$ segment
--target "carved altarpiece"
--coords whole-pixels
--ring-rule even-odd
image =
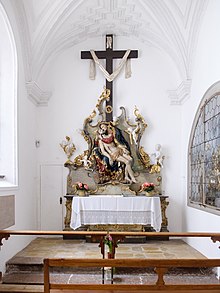
[[[131,122],[126,115],[126,109],[121,107],[121,115],[112,121],[106,121],[106,113],[108,113],[108,107],[107,102],[111,91],[105,88],[90,116],[85,119],[82,132],[84,138],[88,145],[88,149],[78,156],[71,160],[75,147],[70,138],[66,136],[66,140],[61,145],[68,158],[64,165],[69,169],[69,173],[67,177],[66,213],[65,222],[65,230],[71,230],[70,225],[72,198],[76,196],[114,195],[133,196],[160,196],[162,213],[162,226],[161,231],[167,231],[167,225],[166,208],[168,204],[167,200],[167,196],[162,196],[161,183],[162,185],[162,178],[161,173],[162,161],[158,160],[152,164],[150,156],[140,144],[141,138],[147,126],[146,122],[136,106],[134,110],[134,118],[135,122]],[[145,231],[148,227],[141,225],[91,225],[79,228],[79,230],[88,230],[141,231]],[[150,183],[151,188],[145,188]]]

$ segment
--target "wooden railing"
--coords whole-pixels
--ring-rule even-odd
[[[107,232],[101,231],[36,231],[32,230],[28,231],[0,230],[0,245],[2,245],[2,239],[8,240],[12,236],[28,236],[32,235],[37,236],[41,235],[45,236],[52,235],[62,236],[67,235],[75,235],[94,236],[100,240],[101,253],[103,254],[103,259],[74,259],[70,260],[58,259],[45,259],[45,293],[49,293],[51,289],[58,289],[73,290],[73,286],[75,290],[113,290],[128,292],[133,292],[137,291],[148,292],[157,292],[161,291],[166,292],[170,291],[174,292],[180,290],[183,292],[201,292],[220,292],[220,284],[174,284],[176,285],[165,284],[164,279],[164,275],[170,267],[192,267],[196,268],[201,267],[220,267],[220,259],[165,259],[161,260],[155,259],[104,259],[104,245],[103,240]],[[151,267],[155,268],[158,276],[157,282],[153,285],[100,284],[76,284],[72,285],[68,284],[50,284],[49,268],[52,266],[95,267],[139,267],[143,268]],[[206,238],[210,238],[213,242],[220,241],[220,233],[180,232],[173,233],[169,232],[111,232],[111,235],[115,241],[118,239],[122,239],[127,236],[145,236],[149,239],[151,237],[172,237],[185,238],[189,237]]]
[[[100,243],[101,252],[104,258],[105,251],[104,248],[104,244],[103,240],[105,236],[106,236],[108,232],[102,231],[48,231],[26,230],[22,230],[18,231],[12,230],[0,230],[0,246],[3,245],[2,239],[8,240],[11,235],[14,236],[18,235],[23,236],[28,236],[32,235],[39,236],[48,236],[52,235],[63,236],[92,236],[97,239]],[[113,254],[115,253],[115,249],[117,246],[118,239],[122,241],[127,236],[146,236],[149,240],[151,236],[153,238],[157,237],[167,237],[169,240],[169,237],[174,237],[183,238],[190,237],[207,238],[211,238],[212,242],[220,241],[220,233],[194,232],[137,232],[118,232],[110,231],[111,235],[113,239]]]
[[[22,236],[26,236],[35,235],[37,236],[42,235],[46,235],[44,236],[51,235],[64,236],[64,235],[68,236],[73,235],[90,236],[104,237],[107,233],[107,231],[49,231],[29,230],[0,230],[0,245],[2,245],[2,239],[6,239],[7,240],[11,235],[14,236],[18,235]],[[158,237],[179,237],[183,238],[187,237],[210,238],[215,242],[216,241],[220,241],[220,233],[210,232],[128,232],[116,232],[112,231],[110,232],[112,236],[123,236],[121,237],[130,236],[135,236]]]
[[[88,291],[92,290],[114,292],[114,290],[128,292],[155,292],[159,291],[168,292],[170,291],[175,292],[180,290],[183,292],[220,292],[220,284],[203,284],[199,283],[189,284],[182,283],[178,284],[166,284],[164,278],[165,273],[171,268],[193,268],[216,267],[220,266],[220,259],[44,259],[44,293],[49,293],[53,290],[62,290],[74,292],[74,290],[88,290]],[[51,283],[50,278],[50,267],[85,267],[94,268],[112,267],[116,268],[120,267],[147,268],[154,268],[157,275],[157,281],[153,284],[114,284],[113,282],[110,284],[104,284],[104,282],[100,284],[71,284]]]

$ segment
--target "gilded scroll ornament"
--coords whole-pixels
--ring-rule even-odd
[[[160,226],[165,227],[169,226],[168,225],[168,219],[166,215],[167,206],[169,205],[169,202],[165,200],[167,199],[164,197],[160,197],[161,205],[162,221],[162,225]]]
[[[111,105],[107,105],[109,106],[106,106],[106,111],[105,109],[106,113],[112,113],[113,111],[113,109]]]
[[[65,164],[72,164],[71,158],[76,149],[75,145],[74,144],[69,136],[66,136],[66,139],[61,142],[63,143],[60,143],[60,145],[63,150],[67,156],[68,159]]]
[[[147,127],[147,123],[146,123],[144,118],[143,117],[140,113],[136,105],[135,107],[134,114],[136,117],[136,121],[140,121],[140,122],[142,125],[143,130]]]
[[[78,167],[83,166],[83,167],[88,168],[90,167],[92,163],[91,162],[88,158],[88,150],[87,150],[83,152],[84,153],[79,155],[74,159],[73,164]]]
[[[135,106],[134,114],[136,118],[135,117],[135,122],[134,124],[129,121],[129,119],[126,119],[126,121],[129,126],[125,131],[129,134],[130,143],[133,144],[138,145],[146,127],[147,127],[147,125],[144,119],[140,113],[137,107]]]
[[[65,229],[70,230],[71,213],[72,209],[72,198],[67,198],[66,201],[66,205],[65,203],[66,209],[66,213],[64,221]]]
[[[157,164],[156,165],[152,165],[149,173],[151,174],[156,173],[160,173],[161,169],[161,166]]]
[[[108,109],[104,109],[104,105],[103,105],[105,101],[109,101],[110,97],[110,90],[105,88],[104,86],[104,90],[99,98],[97,103],[96,106],[96,107],[98,111],[99,115],[103,115],[104,113],[104,111],[108,113],[106,110]],[[104,119],[105,119],[105,117],[101,117]]]
[[[139,153],[142,161],[145,167],[145,168],[149,168],[151,164],[150,163],[150,159],[149,155],[145,152],[143,147],[142,145],[139,149]]]

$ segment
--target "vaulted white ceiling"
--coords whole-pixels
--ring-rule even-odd
[[[26,62],[28,81],[37,81],[44,67],[49,60],[64,50],[89,38],[102,36],[107,33],[111,33],[117,36],[128,36],[129,38],[138,40],[148,45],[153,46],[163,51],[171,57],[177,68],[184,83],[191,78],[192,64],[200,26],[202,19],[208,0],[17,0],[12,1],[18,21],[25,50]]]

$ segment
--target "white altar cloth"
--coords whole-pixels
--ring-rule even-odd
[[[135,197],[111,196],[106,195],[104,196],[74,197],[72,201],[72,209],[70,227],[74,230],[78,228],[82,225],[86,225],[107,224],[139,224],[146,225],[150,224],[157,232],[160,231],[162,221],[160,199],[159,197],[143,197],[139,196]]]

